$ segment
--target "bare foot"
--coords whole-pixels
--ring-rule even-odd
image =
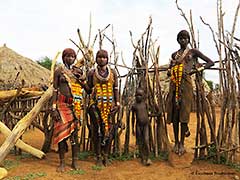
[[[74,170],[80,169],[79,168],[76,161],[78,160],[73,160],[72,165],[71,163],[71,168]]]
[[[96,160],[96,166],[103,166],[103,163],[101,159],[100,158]]]
[[[179,156],[183,155],[186,151],[183,144],[181,142],[179,145]]]
[[[147,159],[146,164],[146,166],[150,166],[152,163],[151,159]]]
[[[102,162],[104,166],[109,166],[111,164],[108,158],[104,158],[104,160]]]
[[[64,172],[65,170],[65,165],[61,164],[57,167],[56,171],[59,172]]]
[[[141,163],[144,165],[146,165],[146,159],[141,158]]]
[[[179,152],[179,143],[176,143],[174,146],[172,151],[176,153],[177,155]]]

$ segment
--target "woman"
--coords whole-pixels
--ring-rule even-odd
[[[60,164],[57,169],[58,172],[63,172],[65,169],[65,163],[64,154],[68,151],[67,140],[70,136],[70,140],[72,147],[72,162],[71,166],[73,169],[77,169],[78,149],[78,133],[79,121],[81,117],[81,111],[82,89],[79,83],[79,79],[84,75],[81,70],[73,66],[76,58],[76,54],[74,50],[70,48],[65,48],[62,55],[63,66],[57,68],[54,73],[53,87],[54,87],[53,99],[52,116],[55,121],[54,126],[53,143],[58,145],[58,149]]]
[[[115,70],[111,69],[108,64],[108,52],[105,50],[99,50],[96,55],[96,59],[97,67],[91,70],[88,74],[87,84],[84,87],[89,95],[91,93],[91,99],[89,107],[89,112],[92,126],[93,130],[93,138],[94,148],[96,156],[96,165],[103,165],[101,164],[107,165],[109,161],[108,160],[109,151],[111,143],[112,136],[111,131],[112,127],[111,116],[115,114],[118,110],[120,106],[119,100],[118,89],[118,79]]]
[[[173,150],[175,153],[181,155],[185,153],[184,142],[185,136],[189,136],[190,134],[188,127],[189,118],[191,110],[191,103],[193,100],[193,90],[191,76],[192,71],[196,69],[198,63],[196,58],[199,58],[206,62],[205,67],[200,68],[197,70],[203,70],[204,68],[208,68],[214,65],[213,61],[196,49],[189,49],[188,45],[190,41],[190,34],[185,30],[183,30],[178,33],[177,37],[177,41],[180,45],[180,49],[172,54],[172,59],[170,63],[169,70],[169,74],[171,78],[168,97],[167,102],[167,119],[168,123],[173,123],[174,136],[175,140],[175,144]],[[179,122],[181,126],[181,131],[180,142],[179,140]]]

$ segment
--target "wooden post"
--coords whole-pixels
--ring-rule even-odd
[[[44,153],[41,151],[25,143],[21,140],[20,139],[16,142],[16,146],[29,153],[36,157],[40,158],[41,160],[44,156],[45,158],[45,153]],[[6,137],[8,137],[11,133],[11,131],[4,123],[0,122],[0,132]]]
[[[37,116],[39,113],[41,109],[45,104],[52,96],[53,92],[53,87],[51,86],[42,96],[39,100],[38,102],[29,113],[20,120],[16,125],[12,131],[12,133],[7,137],[5,141],[0,148],[0,163],[2,162],[7,155],[11,149],[16,143],[17,141],[21,136],[24,132],[25,130]]]

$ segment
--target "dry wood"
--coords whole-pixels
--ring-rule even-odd
[[[6,169],[0,167],[0,179],[2,179],[7,176],[8,173]]]
[[[10,90],[4,91],[0,91],[0,102],[6,102],[10,100],[11,98],[16,97],[17,94],[17,97],[29,97],[40,96],[45,92],[41,91],[36,91],[26,90],[24,87],[18,95],[17,90]]]
[[[51,70],[50,83],[50,84],[53,83],[54,71],[55,67],[58,57],[59,56],[61,52],[57,52],[57,53],[52,61]]]
[[[32,110],[18,122],[14,128],[11,133],[6,139],[0,148],[0,163],[2,162],[9,152],[11,148],[15,145],[18,139],[19,139],[26,129],[37,116],[41,109],[45,104],[45,103],[49,101],[49,100],[52,96],[53,91],[53,87],[51,86],[42,96]]]
[[[25,143],[21,140],[19,140],[21,139],[17,140],[16,145],[17,147],[22,149],[24,151],[29,153],[38,158],[43,159],[41,158],[45,157],[45,153],[44,153],[41,151]],[[11,133],[11,131],[4,123],[0,122],[0,132],[6,137],[8,137]]]

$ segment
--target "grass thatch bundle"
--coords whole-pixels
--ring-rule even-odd
[[[0,75],[1,73],[0,80],[0,90],[15,89],[21,85],[22,84],[22,80],[24,80],[24,87],[40,86],[48,84],[49,79],[50,75],[50,71],[32,60],[26,57],[23,57],[5,45],[1,47],[0,48]]]

